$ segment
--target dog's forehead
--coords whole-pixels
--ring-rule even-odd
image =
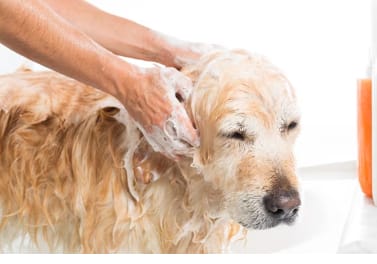
[[[258,93],[262,96],[265,95],[276,100],[283,96],[293,100],[295,96],[291,85],[280,69],[275,66],[266,58],[258,54],[252,54],[244,52],[226,52],[228,53],[219,54],[210,60],[206,68],[203,73],[202,77],[207,78],[212,78],[217,80],[219,84],[219,88],[233,89],[236,92],[255,94]]]
[[[245,120],[249,123],[255,124],[262,121],[266,127],[274,124],[278,124],[287,120],[297,119],[299,115],[295,94],[292,86],[288,80],[280,70],[263,57],[257,55],[243,54],[232,56],[228,54],[228,56],[215,60],[211,68],[211,73],[213,78],[218,78],[219,90],[217,97],[217,108],[218,112],[223,112],[221,116],[231,123],[235,123],[235,115],[240,120]]]
[[[279,69],[263,56],[258,54],[251,54],[244,51],[228,51],[224,52],[216,52],[203,57],[197,65],[194,65],[183,70],[194,80],[195,86],[200,89],[200,87],[207,89],[209,88],[214,89],[219,88],[221,89],[222,84],[244,80],[249,83],[280,79],[282,79],[283,75]],[[196,74],[190,75],[190,73],[198,73]],[[207,84],[210,83],[210,87]],[[286,87],[282,87],[283,90]],[[213,85],[215,83],[218,85]]]
[[[263,122],[266,127],[273,126],[277,126],[285,120],[288,121],[298,118],[298,113],[294,91],[289,81],[279,69],[262,56],[237,51],[233,52],[217,53],[202,59],[201,64],[196,66],[192,72],[197,72],[198,76],[194,80],[195,84],[193,93],[191,99],[191,108],[197,120],[213,120],[216,124],[229,117],[230,122],[237,123],[234,118],[239,116],[243,120],[251,120],[255,118],[256,122]]]

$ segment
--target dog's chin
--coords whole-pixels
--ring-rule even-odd
[[[238,221],[239,224],[248,229],[261,230],[270,229],[282,224],[291,225],[295,223],[297,217],[294,217],[286,219],[276,219],[270,216],[266,215],[262,216],[251,216],[250,219],[254,219],[255,220],[247,221]]]

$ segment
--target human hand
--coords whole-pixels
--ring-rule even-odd
[[[158,52],[156,61],[166,66],[174,67],[179,70],[184,67],[188,65],[194,64],[204,55],[213,51],[219,50],[224,48],[218,45],[204,43],[184,41],[161,33],[156,31],[151,31],[153,34],[153,41],[163,52]]]
[[[188,65],[193,64],[196,62],[204,55],[217,50],[224,49],[224,48],[218,45],[202,43],[187,42],[181,41],[182,42],[177,43],[175,47],[173,48],[175,56],[174,61],[176,69],[180,69]]]
[[[184,108],[183,102],[188,98],[192,88],[192,84],[191,80],[175,69],[155,67],[146,69],[140,73],[140,76],[128,91],[125,104],[128,111],[135,121],[147,140],[154,150],[162,153],[170,158],[176,159],[182,155],[189,155],[192,147],[199,147],[199,139],[196,131]]]

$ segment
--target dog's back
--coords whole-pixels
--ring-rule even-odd
[[[105,229],[111,228],[115,224],[111,220],[117,212],[109,204],[116,195],[108,192],[118,192],[127,195],[126,176],[122,166],[122,158],[125,151],[125,126],[117,121],[113,116],[117,112],[116,108],[101,108],[97,103],[106,98],[106,95],[91,88],[54,73],[34,73],[26,72],[0,77],[0,100],[2,107],[0,111],[0,161],[1,175],[0,179],[1,223],[2,235],[13,236],[26,232],[35,240],[43,237],[53,248],[59,243],[66,250],[79,249],[81,244],[89,250],[94,248],[90,241],[104,241],[110,250],[117,241],[112,237],[105,237]],[[104,248],[95,250],[104,251],[108,250]]]
[[[53,72],[34,73],[30,71],[0,76],[0,202],[1,206],[0,231],[2,246],[18,237],[28,235],[35,244],[48,245],[49,250],[69,252],[115,252],[121,250],[125,252],[218,252],[223,249],[223,238],[227,240],[235,234],[239,227],[223,228],[228,226],[228,221],[217,224],[218,230],[212,228],[212,220],[202,222],[202,215],[206,209],[201,207],[199,211],[187,201],[187,184],[175,163],[152,151],[124,109],[117,100],[95,89]],[[210,229],[218,243],[203,243]],[[191,167],[186,172],[196,174]],[[197,175],[199,184],[202,178]]]

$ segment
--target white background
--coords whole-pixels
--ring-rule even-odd
[[[283,70],[296,88],[302,113],[302,133],[297,143],[296,154],[299,166],[311,165],[356,159],[356,79],[364,74],[368,61],[368,51],[370,44],[370,2],[366,0],[233,0],[210,1],[200,0],[188,0],[184,1],[164,0],[157,1],[137,0],[120,1],[112,0],[93,0],[89,1],[103,9],[117,15],[129,18],[156,30],[175,37],[192,41],[213,43],[232,48],[241,48],[264,54]],[[0,73],[11,72],[26,60],[0,45]]]

